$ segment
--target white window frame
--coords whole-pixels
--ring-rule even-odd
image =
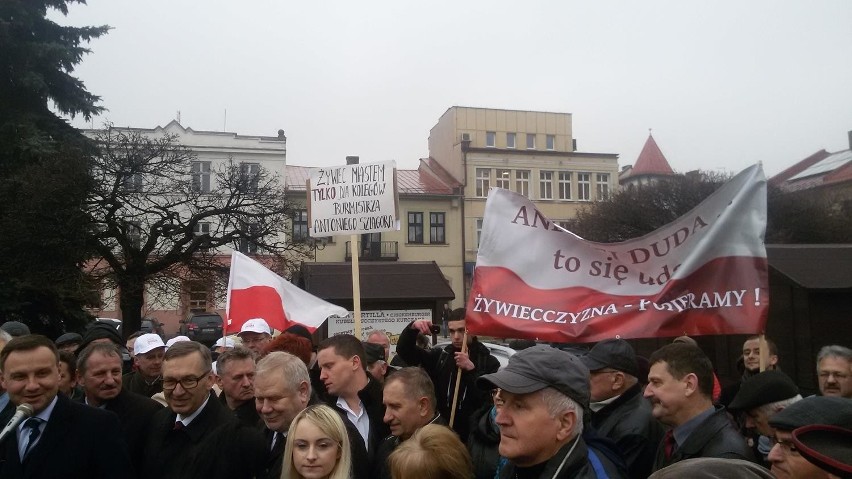
[[[540,199],[553,199],[553,171],[547,170],[541,170],[539,173],[540,180],[539,183],[539,195]]]
[[[476,232],[476,249],[478,250],[480,245],[482,230],[483,222],[483,218],[476,218],[475,224]]]
[[[192,186],[192,191],[204,194],[211,192],[211,161],[193,161],[191,164]]]
[[[591,185],[591,173],[577,173],[577,182],[578,186],[577,190],[578,201],[591,201],[591,191],[590,193]]]
[[[526,149],[532,149],[532,150],[536,149],[536,134],[532,133],[527,133],[526,136]]]
[[[486,131],[486,147],[492,148],[496,147],[496,132],[492,131]]]
[[[515,172],[516,192],[524,196],[529,197],[530,185],[530,170],[516,170]]]
[[[572,173],[567,171],[559,171],[558,174],[559,196],[559,200],[572,200],[571,187]]]
[[[515,149],[516,147],[516,133],[512,132],[507,132],[506,135],[506,148],[509,149]]]
[[[476,168],[476,181],[475,186],[476,190],[475,193],[477,197],[487,197],[490,188],[490,184],[491,168]]]
[[[194,225],[193,231],[193,236],[197,236],[205,234],[209,234],[210,232],[211,222],[199,222]]]
[[[496,169],[495,176],[495,187],[511,190],[511,185],[510,187],[511,179],[511,170],[507,169]]]
[[[546,149],[550,151],[556,150],[555,149],[555,135],[546,135]]]
[[[609,179],[610,175],[606,173],[596,173],[596,200],[600,201],[608,199],[609,195]]]

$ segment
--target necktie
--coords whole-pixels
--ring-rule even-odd
[[[25,429],[29,429],[28,441],[26,448],[24,452],[25,457],[31,450],[41,433],[40,426],[43,421],[39,418],[29,418],[24,425]]]
[[[666,459],[671,459],[677,444],[673,435],[673,430],[668,430],[664,437],[664,450]]]
[[[173,430],[183,430],[185,427],[184,423],[183,423],[180,421],[176,421],[174,425]]]
[[[271,443],[270,450],[274,450],[276,445],[282,440],[282,433],[276,431],[273,435]]]

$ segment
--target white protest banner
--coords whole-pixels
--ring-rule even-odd
[[[399,230],[396,171],[395,161],[367,164],[357,164],[335,167],[318,168],[313,170],[307,185],[309,232],[310,236],[315,237],[360,234],[395,230]]]
[[[755,165],[741,172],[686,215],[643,237],[619,243],[607,244],[589,242],[560,229],[542,215],[527,198],[502,189],[492,189],[487,200],[473,283],[467,307],[467,327],[472,334],[566,342],[594,342],[609,338],[638,338],[717,334],[755,334],[764,330],[769,306],[767,259],[763,241],[766,222],[766,182],[761,166]]]
[[[361,340],[366,340],[372,331],[383,330],[388,334],[391,346],[391,352],[394,353],[400,334],[409,323],[420,320],[432,320],[432,311],[428,309],[416,309],[414,310],[374,310],[362,311],[363,336]],[[354,325],[353,312],[350,311],[348,315],[329,318],[328,337],[344,334],[354,334]]]

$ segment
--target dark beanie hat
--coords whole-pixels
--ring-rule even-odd
[[[123,346],[122,338],[117,329],[113,325],[100,322],[96,322],[84,333],[82,342],[77,349],[77,355],[88,345],[95,340],[107,338],[118,346]]]
[[[768,404],[793,398],[799,394],[799,390],[791,378],[781,371],[769,370],[755,375],[743,381],[739,390],[727,409],[734,410],[750,410]]]

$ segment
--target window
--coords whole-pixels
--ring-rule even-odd
[[[260,165],[256,163],[240,163],[240,191],[247,193],[253,193],[257,191],[258,187],[259,179]]]
[[[528,133],[526,136],[526,148],[529,149],[535,149],[536,147],[536,135],[534,134]]]
[[[491,169],[477,168],[476,171],[476,197],[486,197],[490,188],[490,177]]]
[[[559,195],[559,199],[566,200],[571,200],[571,172],[558,172]]]
[[[243,237],[239,239],[238,251],[245,254],[255,254],[259,252],[259,247],[256,241],[260,230],[258,224],[246,224],[244,227]]]
[[[552,185],[553,186],[553,171],[540,171],[540,191],[539,191],[541,199],[553,199]]]
[[[496,132],[491,131],[487,131],[489,132],[486,132],[486,147],[495,147],[496,145]]]
[[[307,210],[299,210],[295,212],[292,225],[292,241],[295,243],[302,243],[307,242],[309,237],[308,232],[308,215]]]
[[[132,248],[138,250],[141,248],[142,242],[142,235],[141,222],[137,221],[130,221],[125,223],[126,235]]]
[[[569,231],[571,231],[573,221],[569,220],[555,220],[554,223],[561,227]]]
[[[578,189],[578,199],[582,201],[590,201],[590,182],[591,173],[578,173],[577,177]]]
[[[510,189],[510,180],[511,170],[505,169],[496,169],[496,177],[495,186],[499,188]]]
[[[424,242],[423,237],[423,212],[408,212],[408,243],[421,244]]]
[[[187,299],[190,312],[206,312],[211,292],[207,283],[200,281],[188,281],[185,287],[187,294]]]
[[[598,173],[596,176],[597,179],[596,184],[596,200],[604,200],[608,199],[609,193],[609,174]]]
[[[510,132],[506,134],[506,144],[507,148],[513,149],[516,148],[516,133],[512,132]]]
[[[518,170],[515,172],[516,178],[516,192],[521,195],[529,197],[529,192],[530,170]]]
[[[432,212],[430,215],[430,243],[439,244],[445,243],[445,212]]]
[[[192,191],[202,193],[210,193],[210,170],[211,162],[207,161],[193,161],[191,165],[192,181]]]
[[[210,222],[199,222],[194,225],[193,232],[194,236],[204,235],[210,233]]]
[[[546,149],[549,150],[555,150],[555,135],[546,135]]]
[[[476,246],[478,250],[480,243],[482,230],[483,220],[482,218],[477,218],[476,221]]]

